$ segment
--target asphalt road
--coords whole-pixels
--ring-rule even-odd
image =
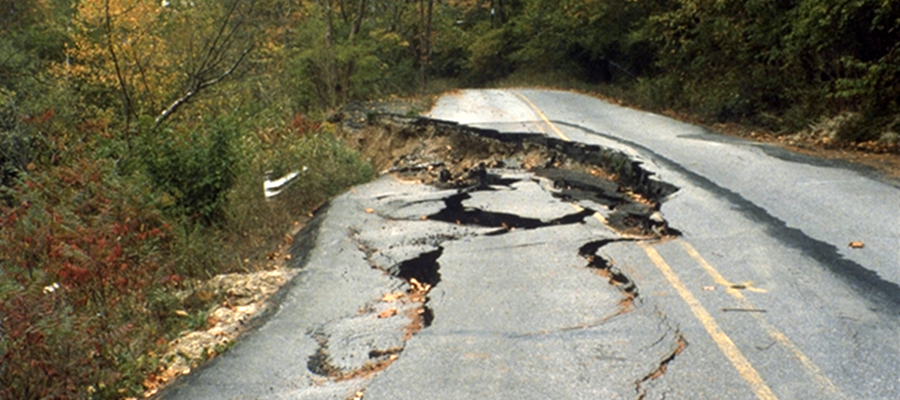
[[[370,399],[586,399],[900,399],[900,191],[897,184],[861,168],[789,153],[776,147],[716,135],[697,127],[568,92],[528,90],[478,90],[441,97],[430,117],[511,132],[539,132],[564,139],[616,148],[644,162],[645,168],[680,189],[662,204],[661,212],[683,236],[660,241],[623,237],[577,207],[601,208],[594,204],[569,204],[553,196],[547,181],[518,169],[497,170],[496,184],[459,193],[383,177],[340,196],[298,238],[293,257],[303,272],[282,291],[276,311],[228,352],[160,394],[163,399],[361,398]],[[485,215],[515,217],[532,222],[514,229],[489,223]],[[851,240],[865,243],[864,248],[850,248]],[[457,223],[445,217],[458,212]]]

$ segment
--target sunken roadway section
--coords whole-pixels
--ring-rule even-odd
[[[382,143],[389,147],[362,146],[389,153],[381,162],[387,173],[375,181],[352,189],[322,208],[295,240],[291,258],[302,271],[278,295],[272,312],[229,351],[161,392],[159,399],[343,399],[594,398],[617,399],[663,398],[666,390],[653,384],[688,344],[678,328],[652,301],[643,299],[627,265],[618,265],[604,254],[604,245],[625,240],[654,240],[676,233],[659,215],[659,203],[677,189],[656,180],[623,155],[593,146],[570,144],[527,135],[513,137],[424,119],[377,115],[364,129],[343,133],[361,144]]]

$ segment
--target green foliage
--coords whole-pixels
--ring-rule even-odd
[[[411,91],[415,89],[417,60],[417,29],[406,25],[412,9],[410,4],[387,2],[375,2],[369,6],[378,10],[372,13],[367,6],[363,19],[359,21],[359,31],[354,32],[358,17],[355,1],[345,5],[347,9],[335,10],[322,7],[317,3],[310,2],[304,5],[303,23],[299,25],[293,49],[289,54],[293,71],[291,78],[297,88],[293,95],[293,103],[296,109],[308,112],[334,108],[345,102],[383,96],[392,93]],[[330,21],[332,34],[328,35]]]
[[[492,29],[476,37],[468,47],[469,59],[466,66],[468,81],[479,86],[507,75],[513,71],[513,64],[508,59],[508,55],[511,51],[511,42],[506,29]]]
[[[268,127],[258,132],[255,148],[248,172],[237,177],[234,189],[229,195],[228,224],[229,245],[240,250],[241,254],[258,254],[275,240],[279,240],[297,219],[308,214],[331,197],[344,191],[350,186],[371,180],[376,175],[373,167],[362,160],[358,154],[344,146],[325,127],[300,115],[285,121],[270,121]],[[276,178],[293,171],[301,171],[299,177],[277,197],[267,200],[263,194],[263,182],[266,172],[271,172]]]
[[[161,129],[148,129],[144,135],[141,155],[148,174],[157,189],[166,195],[170,210],[178,216],[186,218],[190,221],[210,225],[221,222],[227,198],[227,194],[234,182],[237,173],[242,171],[238,150],[239,128],[236,121],[228,119],[218,119],[209,124],[199,125],[185,131],[179,131],[167,128]]]
[[[708,121],[741,121],[785,132],[805,128],[810,122],[848,112],[860,113],[860,124],[852,135],[839,135],[842,140],[853,141],[871,140],[890,130],[900,111],[900,9],[895,3],[876,0],[801,0],[783,1],[761,0],[688,0],[646,1],[610,0],[529,0],[508,4],[501,19],[490,18],[478,4],[458,3],[462,35],[444,25],[441,34],[464,39],[465,51],[454,53],[457,58],[465,57],[467,82],[480,85],[503,79],[515,70],[517,82],[523,77],[571,76],[591,84],[602,84],[601,89],[653,109],[676,109],[693,113]]]
[[[261,267],[262,251],[281,239],[299,213],[306,213],[346,187],[373,177],[373,170],[310,120],[284,119],[290,112],[288,97],[295,85],[284,84],[290,52],[277,44],[287,33],[281,14],[265,18],[265,12],[240,7],[237,17],[222,25],[227,1],[179,11],[161,10],[158,1],[110,1],[123,12],[113,12],[114,37],[136,39],[115,41],[121,69],[118,74],[105,40],[103,2],[81,2],[75,7],[65,0],[0,1],[0,123],[0,165],[2,169],[0,221],[0,399],[77,398],[111,399],[140,395],[146,375],[156,370],[161,346],[184,330],[203,327],[212,299],[190,295],[189,279]],[[352,43],[341,44],[337,60],[356,71],[346,76],[355,96],[363,97],[391,89],[399,77],[385,65],[404,56],[403,38],[395,32],[383,31],[374,36],[367,31]],[[214,79],[233,63],[235,54],[257,39],[261,50],[247,57],[259,69],[236,68],[230,76],[211,85],[158,128],[147,114],[135,125],[137,113],[157,114],[165,104],[185,94],[193,79]],[[277,201],[265,201],[262,188],[263,171],[277,164],[286,169],[309,164],[310,172]],[[298,3],[292,0],[266,0],[281,8],[292,19]],[[211,47],[215,28],[239,29]],[[265,132],[275,131],[282,140],[266,143]],[[238,30],[251,19],[259,30]],[[175,29],[194,20],[191,29]],[[376,61],[368,52],[383,54]]]
[[[62,26],[58,21],[66,16],[66,7],[58,2],[25,2],[9,0],[0,0],[0,38],[0,126],[0,201],[10,204],[12,200],[10,191],[16,180],[32,160],[41,155],[47,148],[46,139],[38,132],[52,121],[54,110],[39,99],[51,90],[43,81],[47,75],[45,70],[52,62],[59,62],[67,39]]]

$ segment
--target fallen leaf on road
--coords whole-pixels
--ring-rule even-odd
[[[404,296],[404,293],[400,292],[396,292],[394,293],[389,293],[384,295],[382,299],[383,302],[392,302]]]
[[[379,313],[378,318],[382,319],[391,317],[397,314],[398,312],[396,308],[391,308],[386,310]]]
[[[409,281],[410,286],[413,291],[418,292],[425,292],[429,290],[430,290],[430,285],[426,283],[422,283],[418,282],[419,281],[414,278],[410,278]]]
[[[857,248],[862,248],[865,246],[863,242],[859,241],[853,241],[849,243],[849,247],[859,249]]]
[[[372,208],[366,208],[365,211],[367,213],[374,213],[375,210]]]

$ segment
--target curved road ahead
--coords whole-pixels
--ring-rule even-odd
[[[682,236],[661,241],[625,238],[577,210],[602,207],[582,202],[575,207],[553,196],[546,182],[523,170],[503,169],[498,184],[464,193],[398,181],[387,176],[337,197],[300,239],[294,258],[303,271],[284,291],[275,313],[228,352],[161,394],[166,399],[234,398],[369,399],[898,399],[900,390],[900,185],[862,168],[787,152],[779,147],[716,135],[702,128],[570,92],[512,89],[508,90],[467,90],[441,97],[429,117],[505,132],[530,132],[617,149],[638,160],[659,179],[681,188],[661,205],[662,215]],[[473,212],[516,217],[521,230],[466,223]],[[410,277],[428,286],[427,297],[396,300],[390,293],[411,292]],[[424,325],[410,331],[409,315],[422,314]],[[450,209],[462,213],[456,223],[440,221]],[[848,246],[856,240],[865,244],[861,249]]]
[[[683,238],[647,249],[632,244],[606,250],[612,259],[639,272],[638,286],[650,286],[660,294],[654,298],[671,315],[677,315],[683,332],[690,328],[693,348],[677,356],[682,369],[673,365],[665,379],[682,398],[731,398],[711,391],[699,397],[700,388],[730,366],[760,395],[779,392],[783,398],[900,398],[900,333],[897,329],[900,318],[900,190],[897,183],[838,162],[793,154],[775,146],[716,135],[704,129],[650,113],[628,109],[579,94],[544,90],[473,90],[441,98],[430,117],[501,130],[537,130],[569,140],[618,148],[644,161],[647,169],[682,189],[661,208],[670,225],[683,232]],[[752,290],[721,290],[731,283],[748,283]],[[866,247],[857,250],[847,245],[852,241],[862,241]],[[757,309],[761,312],[723,310]]]

